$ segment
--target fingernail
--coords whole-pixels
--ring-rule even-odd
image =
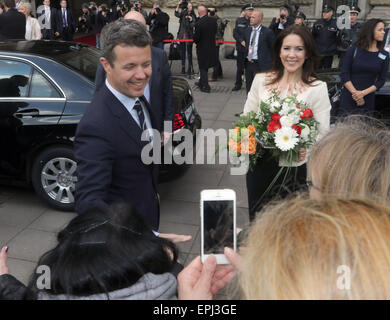
[[[9,247],[7,246],[5,250],[6,254],[8,251]]]

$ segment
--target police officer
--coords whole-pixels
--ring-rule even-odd
[[[297,12],[294,20],[294,24],[296,25],[305,26],[306,15],[302,12],[301,11]]]
[[[333,18],[334,8],[326,4],[323,7],[322,14],[323,18],[316,21],[313,26],[312,33],[317,45],[317,48],[322,57],[320,64],[320,69],[326,69],[331,68],[334,54],[336,54],[339,31],[337,27],[336,19]]]
[[[360,32],[363,25],[357,22],[358,16],[361,10],[356,6],[350,6],[350,12],[349,10],[350,20],[350,25],[346,26],[346,28],[340,30],[340,45],[338,49],[340,58],[339,63],[339,67],[341,67],[345,55],[347,50],[358,41]]]
[[[244,40],[244,31],[249,27],[250,23],[250,18],[252,11],[253,13],[254,7],[250,4],[246,4],[242,9],[243,16],[237,19],[236,22],[235,27],[233,31],[233,36],[236,41],[237,59],[237,65],[236,80],[235,85],[232,91],[237,91],[241,89],[242,83],[242,76],[244,72],[245,61],[246,45],[247,45]]]

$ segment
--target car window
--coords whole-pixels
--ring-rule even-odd
[[[30,92],[29,96],[31,97],[48,98],[55,98],[60,97],[59,93],[58,92],[52,85],[41,73],[36,70],[35,69],[32,78]]]
[[[80,73],[88,79],[94,82],[95,80],[95,76],[97,68],[97,64],[99,63],[99,58],[100,52],[96,48],[86,47],[82,47],[74,46],[74,51],[66,52],[68,53],[60,54],[56,55],[55,60],[59,61],[74,70]]]
[[[17,61],[12,60],[0,59],[0,97],[26,97],[28,92],[28,86],[32,69],[31,66],[23,62]]]

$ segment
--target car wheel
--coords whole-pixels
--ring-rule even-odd
[[[74,210],[74,202],[75,184],[77,180],[76,173],[77,164],[74,158],[72,147],[52,147],[45,150],[38,155],[33,164],[32,171],[32,183],[36,193],[43,200],[56,209],[64,211],[70,211]]]

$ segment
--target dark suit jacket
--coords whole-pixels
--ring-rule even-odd
[[[273,61],[273,55],[272,48],[275,37],[273,32],[269,29],[263,26],[262,26],[259,34],[258,47],[258,58],[259,72],[269,71],[272,67]],[[245,31],[245,43],[247,44],[246,48],[245,57],[247,57],[250,44],[251,33],[252,31],[252,27],[248,27]]]
[[[149,82],[150,90],[150,101],[151,107],[162,120],[156,127],[159,131],[163,131],[163,121],[173,121],[174,115],[173,95],[172,86],[172,79],[171,72],[166,54],[164,50],[152,46],[152,75]],[[99,62],[95,78],[95,82],[96,92],[104,84],[106,77],[105,70]]]
[[[67,15],[67,22],[70,33],[72,34],[74,33],[76,28],[76,24],[72,11],[68,8],[66,9]],[[56,32],[58,32],[62,35],[63,29],[62,12],[62,8],[61,8],[57,10],[56,15]]]
[[[78,180],[76,184],[75,207],[77,213],[83,213],[92,208],[108,206],[115,203],[131,203],[145,219],[154,230],[158,230],[159,222],[159,201],[157,195],[157,165],[145,165],[141,159],[141,151],[147,142],[141,141],[142,131],[123,104],[114,96],[105,84],[95,95],[78,126],[74,143],[75,156],[77,163],[77,174]],[[148,109],[153,129],[160,120],[156,113],[150,107],[147,102],[143,99]]]
[[[217,64],[216,42],[217,24],[216,19],[205,16],[197,21],[195,25],[195,30],[193,38],[197,46],[197,53],[199,68],[205,70],[214,66]]]
[[[0,40],[15,39],[25,39],[26,25],[26,19],[24,15],[16,10],[17,9],[12,8],[0,15]]]
[[[57,29],[56,27],[57,11],[55,8],[51,7],[50,8],[50,29],[54,31],[58,30]],[[43,30],[45,27],[45,21],[46,23],[44,16],[45,18],[45,11],[43,8],[42,13],[37,13],[37,17],[43,16],[42,25],[44,26]]]

